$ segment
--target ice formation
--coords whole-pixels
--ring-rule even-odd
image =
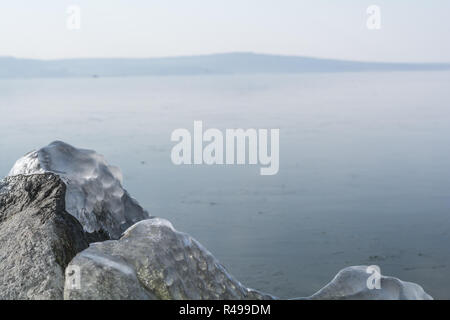
[[[159,218],[151,218],[137,223],[124,232],[121,240],[92,243],[89,248],[80,253],[74,258],[69,266],[77,266],[81,269],[80,280],[80,288],[72,288],[70,278],[66,283],[64,295],[66,299],[274,299],[271,295],[262,293],[244,286],[232,276],[225,269],[211,253],[189,235],[176,231],[169,221]]]
[[[44,202],[52,200],[43,186],[54,177],[65,184],[65,210],[77,219],[88,233],[102,231],[115,240],[93,243],[85,250],[77,254],[66,270],[74,270],[75,265],[81,267],[81,288],[74,290],[71,286],[71,274],[66,274],[64,297],[68,299],[275,299],[271,295],[247,288],[231,275],[207,249],[187,234],[176,231],[168,220],[151,218],[122,187],[122,176],[118,168],[108,165],[104,158],[94,151],[75,148],[63,142],[56,141],[41,149],[29,153],[17,161],[8,176],[43,174],[48,172],[58,175],[60,179],[52,175],[48,177],[34,176],[37,186],[30,189],[30,183],[15,185],[20,191],[11,191],[11,186],[6,180],[0,183],[0,195],[7,198],[38,201],[27,207],[16,201],[3,201],[14,205],[10,208],[3,207],[6,214],[28,212],[29,207],[51,212],[56,210]],[[341,270],[331,282],[312,296],[298,299],[408,299],[433,299],[418,285],[391,277],[381,276],[381,289],[370,289],[367,284],[369,276],[366,266],[353,266]],[[32,236],[38,235],[42,240],[42,223],[39,222]],[[24,261],[23,256],[30,255],[28,246],[17,259]],[[16,270],[10,266],[17,264],[14,258],[12,264],[5,264],[5,270]],[[13,223],[13,219],[0,219],[1,223]],[[22,228],[22,224],[16,224],[23,230],[30,233],[29,228]],[[65,247],[73,249],[74,244],[69,242]],[[56,235],[50,232],[51,239],[58,239]],[[13,177],[19,181],[25,177]],[[74,226],[68,222],[68,230]],[[4,230],[12,230],[8,224]],[[103,240],[103,234],[95,234]],[[62,208],[63,216],[69,217]],[[67,241],[70,237],[64,238],[60,241]],[[23,192],[32,196],[22,196]],[[12,238],[19,233],[14,231]],[[19,240],[13,244],[22,244]],[[36,258],[35,252],[31,258]],[[6,259],[0,259],[4,264]],[[6,241],[11,237],[5,236]]]
[[[386,276],[380,274],[380,284],[379,288],[374,288],[367,285],[368,280],[371,275],[368,271],[368,266],[352,266],[343,269],[336,275],[332,281],[312,296],[307,298],[309,300],[398,300],[432,300],[433,298],[425,292],[421,286],[414,283],[403,281],[397,278]]]
[[[118,168],[110,165],[106,162],[103,156],[91,150],[79,149],[60,141],[56,141],[36,151],[32,151],[18,160],[10,171],[9,176],[38,174],[48,172],[56,173],[66,183],[66,210],[80,222],[85,230],[90,233],[98,231],[104,231],[112,238],[119,238],[121,233],[136,222],[149,217],[148,213],[141,208],[128,194],[122,187],[122,174]]]
[[[176,230],[169,221],[159,218],[152,218],[137,223],[125,231],[120,240],[93,243],[73,259],[69,266],[77,266],[81,269],[79,276],[81,288],[72,288],[70,276],[66,281],[64,299],[276,299],[276,297],[246,287],[230,274],[209,251],[189,235]],[[352,300],[356,299],[379,300],[425,300],[432,299],[419,285],[394,278],[380,275],[381,288],[369,288],[368,281],[371,274],[367,272],[368,266],[353,266],[341,270],[331,282],[312,296],[298,299],[303,300],[326,300],[333,299]]]

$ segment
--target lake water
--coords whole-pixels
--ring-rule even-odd
[[[187,232],[204,244],[243,284],[284,298],[310,295],[330,281],[340,269],[350,265],[373,264],[380,266],[382,273],[418,283],[435,298],[450,298],[450,72],[394,73],[387,72],[284,75],[212,76],[65,79],[0,80],[0,175],[6,175],[16,159],[25,153],[56,140],[62,140],[79,147],[94,149],[123,170],[125,187],[151,214],[169,219],[178,230]],[[171,148],[170,133],[177,128],[192,128],[194,120],[202,120],[205,128],[280,128],[280,172],[274,176],[259,176],[259,166],[174,166],[170,159]]]

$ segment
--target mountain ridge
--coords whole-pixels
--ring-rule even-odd
[[[48,77],[96,77],[153,76],[186,75],[242,74],[260,74],[264,73],[281,74],[290,74],[310,72],[352,72],[375,71],[435,71],[450,70],[450,63],[407,63],[385,62],[367,62],[295,56],[250,53],[246,52],[235,52],[204,55],[196,55],[173,57],[149,58],[78,58],[47,60],[29,59],[0,56],[0,78],[25,78]]]

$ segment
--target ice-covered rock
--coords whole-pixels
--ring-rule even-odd
[[[245,287],[231,275],[224,268],[211,253],[189,235],[176,231],[168,220],[154,218],[139,222],[126,231],[120,240],[92,244],[73,259],[68,268],[80,272],[67,277],[64,295],[65,299],[212,299],[276,299],[276,297]],[[369,289],[368,280],[371,275],[366,266],[353,266],[341,270],[331,282],[312,296],[298,299],[305,300],[354,299],[381,300],[412,300],[433,299],[418,285],[391,277],[381,276],[381,289]],[[79,287],[73,287],[73,277],[78,277]]]
[[[343,269],[338,273],[330,283],[313,295],[304,299],[313,300],[432,300],[432,297],[426,293],[420,285],[413,283],[403,281],[397,278],[380,275],[379,283],[379,287],[367,284],[373,281],[370,277],[374,274],[368,271],[368,266],[352,266]]]
[[[67,265],[77,253],[88,247],[89,242],[106,240],[107,236],[101,233],[86,233],[79,222],[64,210],[65,204],[65,185],[58,176],[49,173],[36,175],[8,177],[0,181],[0,300],[9,299],[63,299],[64,271]]]
[[[60,141],[56,141],[43,148],[29,153],[17,161],[11,170],[8,176],[27,175],[49,172],[59,175],[67,187],[65,209],[78,220],[87,232],[105,231],[111,238],[116,239],[120,237],[121,233],[136,222],[149,217],[148,213],[144,210],[138,204],[122,187],[122,174],[118,168],[110,165],[106,162],[103,156],[91,150],[79,149]]]
[[[139,222],[127,230],[120,240],[97,243],[92,243],[89,248],[78,254],[69,265],[68,270],[79,270],[79,274],[75,273],[67,277],[64,295],[65,299],[273,299],[272,296],[247,288],[229,274],[213,255],[189,235],[176,231],[168,221],[160,218],[155,218]],[[74,277],[78,277],[79,286],[73,286]]]
[[[128,194],[122,187],[122,178],[119,170],[107,164],[102,156],[93,151],[75,148],[63,142],[54,142],[48,146],[28,154],[16,162],[8,177],[0,181],[0,299],[62,299],[123,299],[274,299],[275,297],[246,287],[229,274],[211,253],[189,235],[176,231],[168,221],[158,218],[148,219],[149,215]],[[341,270],[331,282],[312,296],[298,299],[432,299],[419,285],[390,277],[380,276],[380,289],[369,289],[368,280],[371,275],[365,266],[355,266]]]

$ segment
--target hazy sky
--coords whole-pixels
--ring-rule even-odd
[[[0,6],[0,56],[10,56],[45,59],[79,57],[156,57],[243,51],[250,52],[297,55],[373,61],[450,62],[450,0],[389,0],[381,1],[349,0],[115,0],[42,0],[38,1],[22,0],[2,0]],[[78,5],[81,10],[81,30],[70,30],[65,26],[68,15],[65,11],[69,5]],[[381,30],[369,30],[366,25],[367,17],[366,8],[371,5],[378,5],[381,10]]]

